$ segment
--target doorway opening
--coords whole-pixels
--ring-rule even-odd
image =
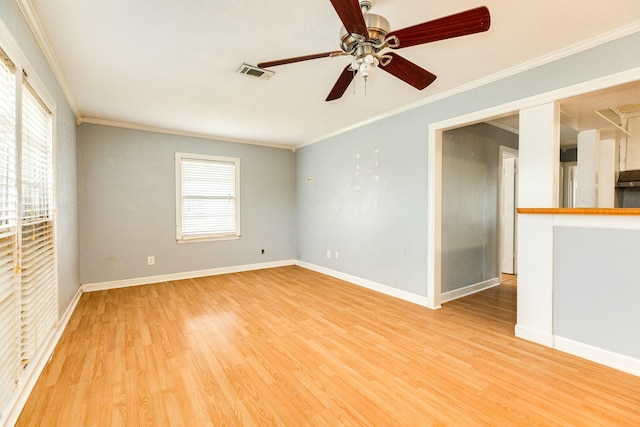
[[[442,157],[441,212],[441,303],[447,302],[500,285],[503,253],[511,261],[508,273],[514,274],[515,232],[515,162],[519,140],[518,132],[493,122],[482,122],[447,130],[443,134]],[[500,172],[510,165],[510,181]],[[511,191],[511,197],[505,197],[505,192]]]

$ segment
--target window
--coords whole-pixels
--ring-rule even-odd
[[[35,358],[51,338],[58,318],[57,281],[54,230],[53,114],[38,93],[32,86],[24,70],[0,49],[0,410],[4,411],[8,402],[19,392],[19,384],[35,365]],[[0,413],[0,425],[3,420],[4,413]]]
[[[176,153],[175,158],[176,162],[177,224],[177,240],[181,242],[190,241],[236,239],[240,237],[239,166],[239,159],[182,153]]]

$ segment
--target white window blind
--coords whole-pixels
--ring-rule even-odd
[[[28,363],[53,329],[57,318],[57,291],[54,246],[53,199],[53,172],[52,115],[25,80],[22,91],[21,192],[21,283],[22,333],[22,364]]]
[[[20,371],[20,321],[19,298],[19,283],[15,268],[17,261],[17,202],[16,171],[16,84],[15,68],[0,49],[0,403],[6,401],[15,389]]]
[[[202,239],[221,239],[238,238],[240,234],[239,211],[239,159],[180,153],[176,153],[177,225],[177,239],[180,241]]]

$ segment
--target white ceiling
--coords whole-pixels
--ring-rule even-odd
[[[112,122],[138,125],[241,141],[294,146],[303,145],[413,104],[423,103],[463,86],[486,80],[527,64],[536,64],[553,53],[638,30],[640,21],[640,0],[547,0],[525,1],[503,0],[455,0],[444,2],[408,0],[378,0],[372,11],[387,18],[394,30],[484,5],[491,11],[492,23],[488,32],[407,48],[396,52],[438,76],[434,83],[421,92],[388,74],[374,70],[368,81],[365,95],[363,81],[356,77],[355,92],[350,88],[340,100],[328,102],[324,100],[349,59],[345,57],[327,58],[275,67],[276,74],[267,81],[235,73],[240,65],[337,50],[340,21],[328,0],[305,1],[281,0],[18,0],[33,9],[59,66],[60,74],[78,116],[88,122]]]

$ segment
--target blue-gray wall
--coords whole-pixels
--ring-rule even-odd
[[[78,192],[76,122],[74,114],[54,75],[19,9],[15,0],[0,0],[0,16],[33,69],[26,72],[36,75],[56,102],[55,145],[56,196],[57,208],[56,221],[57,225],[56,234],[59,285],[58,292],[59,312],[61,316],[69,305],[79,286],[78,205]]]
[[[406,115],[390,118],[299,150],[296,157],[296,180],[297,256],[300,260],[413,292],[419,293],[426,272],[418,268],[425,265],[426,253],[426,217],[421,216],[426,210],[426,196],[423,192],[427,181],[427,173],[424,163],[428,148],[413,136],[417,133],[426,134],[426,125],[412,119],[405,127]],[[340,252],[339,259],[325,257],[327,250]]]
[[[444,132],[442,144],[442,176],[441,287],[442,293],[455,290],[499,277],[499,258],[500,248],[498,224],[499,166],[499,146],[503,145],[512,148],[518,148],[518,135],[483,123]]]
[[[90,124],[82,124],[79,128],[79,144],[81,283],[94,283],[284,260],[295,259],[294,240],[294,153],[290,150],[224,142]],[[241,238],[236,240],[178,243],[176,237],[175,152],[183,152],[240,158]],[[147,256],[155,256],[155,266],[147,266]]]
[[[420,295],[426,297],[427,279],[427,149],[429,124],[626,70],[640,67],[640,55],[631,55],[640,45],[640,32],[460,94],[455,95],[335,136],[296,151],[296,243],[298,259]],[[340,251],[340,259],[326,259],[326,250]],[[358,165],[361,179],[356,184],[355,175]],[[314,177],[309,184],[306,177]]]
[[[634,358],[640,360],[640,281],[637,264],[640,231],[558,227],[554,231],[554,335]]]

